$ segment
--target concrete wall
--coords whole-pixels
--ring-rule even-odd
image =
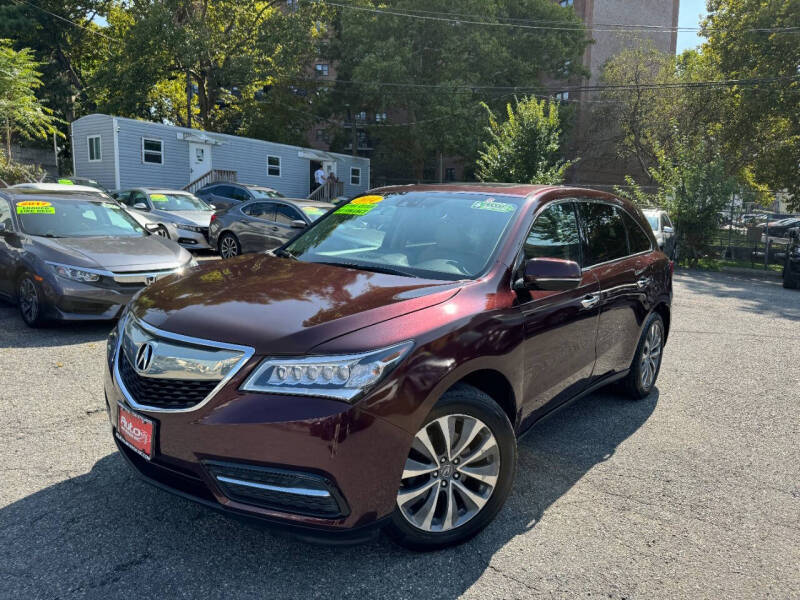
[[[52,148],[47,148],[25,147],[12,144],[11,150],[12,152],[12,159],[16,162],[27,165],[34,165],[45,170],[50,178],[56,178],[58,175],[58,167]]]

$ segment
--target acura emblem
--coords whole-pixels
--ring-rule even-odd
[[[151,366],[155,348],[155,343],[151,342],[146,342],[140,346],[137,352],[135,367],[137,372],[141,374],[146,373]]]
[[[154,283],[157,279],[155,275],[147,275],[149,276],[145,276],[144,282],[146,286],[149,286]]]

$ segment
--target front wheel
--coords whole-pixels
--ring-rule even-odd
[[[435,406],[414,438],[401,478],[395,509],[386,528],[387,534],[400,544],[413,550],[424,551],[436,550],[464,542],[476,535],[494,519],[510,492],[515,470],[517,449],[514,431],[505,413],[489,396],[471,386],[458,385],[446,393]]]
[[[30,273],[26,273],[18,280],[17,293],[17,297],[20,314],[24,322],[30,327],[36,328],[44,325],[45,321],[43,315],[44,309],[43,302],[44,300],[42,291],[39,285]]]
[[[641,399],[649,395],[656,382],[660,369],[662,357],[664,340],[664,323],[662,317],[657,313],[652,313],[645,324],[629,374],[622,382],[627,394],[635,399]]]

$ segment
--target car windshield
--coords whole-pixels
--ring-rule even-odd
[[[659,219],[657,214],[645,214],[647,220],[651,227],[653,231],[657,231],[659,226]]]
[[[410,192],[382,196],[372,195],[359,197],[330,213],[278,253],[308,262],[335,264],[367,270],[417,277],[451,280],[475,278],[485,271],[523,199],[517,197],[497,196],[470,193]]]
[[[194,196],[189,194],[167,193],[151,193],[149,196],[154,208],[158,210],[171,211],[213,211],[214,209],[205,202]]]
[[[113,236],[138,237],[146,235],[145,231],[115,202],[96,200],[84,200],[48,198],[47,200],[27,200],[21,199],[16,202],[15,209],[23,231],[29,235],[51,237],[90,237]]]
[[[314,222],[326,213],[328,209],[322,207],[314,206],[300,206],[302,211],[311,222]]]
[[[284,198],[284,195],[274,190],[269,189],[257,188],[248,188],[251,194],[257,199],[269,199]]]

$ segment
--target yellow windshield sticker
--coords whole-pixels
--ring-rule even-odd
[[[168,200],[165,194],[152,194],[151,193],[150,198],[153,202],[167,202]]]
[[[485,201],[476,201],[471,206],[472,209],[484,210],[503,213],[514,212],[515,206],[509,203],[497,202],[490,198]]]
[[[58,182],[59,184],[68,185],[74,185],[74,182],[68,179],[59,179]]]
[[[304,212],[311,215],[319,215],[324,214],[325,210],[321,208],[312,206],[306,206],[302,208],[303,212]]]
[[[377,195],[367,195],[369,196],[364,196],[354,199],[350,204],[359,205],[373,205],[378,203],[382,201],[384,197]]]
[[[43,201],[23,201],[16,204],[17,214],[23,215],[30,214],[55,214],[55,207],[53,207],[51,203]]]
[[[357,205],[353,203],[350,203],[336,210],[334,214],[353,215],[364,215],[370,212],[375,206],[366,204]]]

